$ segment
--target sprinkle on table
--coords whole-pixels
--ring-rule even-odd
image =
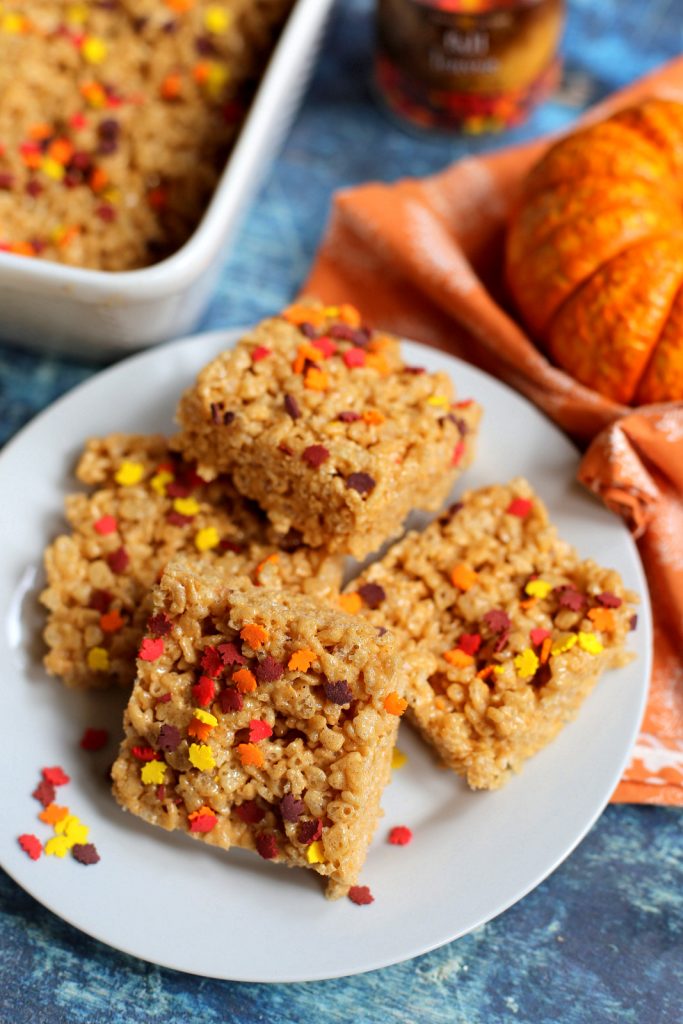
[[[389,833],[388,840],[390,844],[402,846],[408,845],[412,841],[413,835],[411,829],[406,826],[394,826]]]
[[[18,841],[21,848],[32,860],[38,860],[43,852],[43,847],[39,839],[34,834],[23,834],[18,837]]]
[[[364,886],[354,885],[356,886],[351,886],[348,892],[348,898],[355,904],[361,906],[370,904],[374,902],[374,898],[368,886]]]
[[[83,865],[91,865],[99,862],[101,858],[94,844],[88,843],[84,844],[75,844],[72,848],[72,855],[75,860]]]
[[[50,767],[44,767],[41,773],[45,781],[55,786],[60,786],[68,784],[70,781],[70,776],[59,766],[54,766]]]
[[[56,792],[54,785],[43,779],[39,783],[31,795],[45,808],[46,807],[55,800]]]
[[[82,736],[79,744],[82,749],[91,752],[99,751],[105,747],[109,738],[109,732],[105,729],[100,729],[91,727],[87,727]]]

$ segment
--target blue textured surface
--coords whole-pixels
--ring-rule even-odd
[[[468,936],[418,960],[353,979],[292,986],[259,986],[201,980],[141,963],[90,940],[43,909],[0,871],[0,1024],[174,1024],[234,1022],[416,1022],[458,1024],[623,1022],[627,1024],[680,1024],[683,1017],[683,827],[680,812],[661,808],[609,807],[579,848],[549,880],[501,917]],[[365,180],[433,172],[457,157],[568,124],[578,110],[683,50],[683,0],[572,0],[565,43],[566,71],[561,93],[525,126],[504,140],[418,140],[399,131],[372,102],[369,83],[371,43],[369,0],[340,0],[317,71],[297,124],[246,220],[202,327],[248,323],[278,308],[291,297],[305,275],[325,222],[333,189]],[[0,441],[4,441],[41,408],[94,371],[94,366],[0,346]]]

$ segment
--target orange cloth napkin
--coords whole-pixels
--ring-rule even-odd
[[[367,185],[337,194],[327,232],[304,290],[330,303],[353,301],[371,323],[449,351],[500,378],[523,393],[581,445],[590,444],[579,469],[579,478],[627,521],[636,536],[651,587],[655,626],[655,661],[647,709],[630,764],[612,800],[683,805],[683,402],[631,409],[605,399],[552,366],[528,338],[507,307],[501,282],[502,242],[506,220],[524,175],[550,142],[546,139],[483,156],[466,158],[431,178]],[[678,59],[593,108],[582,120],[596,120],[635,99],[655,94],[683,100],[683,58]]]

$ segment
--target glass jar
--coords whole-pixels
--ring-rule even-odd
[[[475,133],[500,131],[521,123],[531,109],[554,88],[559,76],[558,48],[564,21],[564,0],[378,0],[375,78],[380,94],[392,112],[419,128]]]

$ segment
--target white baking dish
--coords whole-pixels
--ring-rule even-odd
[[[333,0],[297,0],[277,45],[239,137],[208,208],[193,235],[174,255],[151,267],[119,273],[73,268],[52,262],[0,252],[0,337],[16,343],[102,359],[191,332],[207,305],[226,249],[268,166],[289,129],[310,75]]]

